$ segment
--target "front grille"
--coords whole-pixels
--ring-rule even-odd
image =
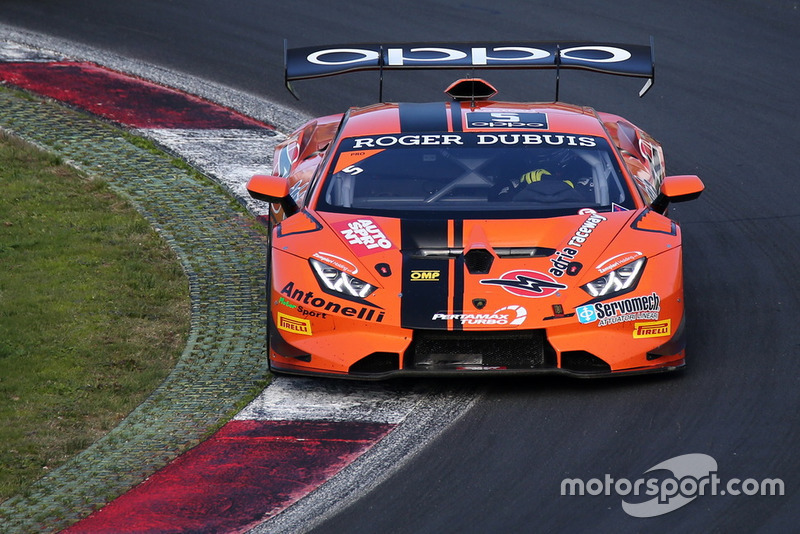
[[[414,339],[406,354],[406,368],[422,370],[471,369],[536,369],[554,366],[554,354],[546,340],[544,330],[527,330],[510,332],[438,331],[419,330],[414,332]]]

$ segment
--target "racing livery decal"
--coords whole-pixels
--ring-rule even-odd
[[[499,112],[473,112],[466,114],[467,120],[467,127],[473,129],[504,128],[545,129],[549,128],[546,114],[542,113]]]
[[[628,252],[619,254],[602,262],[596,266],[597,271],[603,274],[616,269],[643,256],[641,252],[637,251]]]
[[[548,275],[537,271],[521,270],[505,272],[499,279],[488,279],[480,280],[480,284],[491,285],[498,285],[510,293],[519,296],[529,298],[538,298],[550,296],[560,290],[569,287],[556,281]]]
[[[665,319],[667,320],[641,323],[635,323],[634,327],[633,336],[635,338],[649,338],[670,336],[671,332],[671,319]]]
[[[432,320],[458,321],[463,325],[477,325],[481,324],[488,325],[506,325],[517,326],[523,324],[527,316],[527,311],[524,307],[516,305],[511,305],[500,309],[492,313],[483,314],[475,313],[456,313],[452,314],[442,313],[433,314]],[[515,315],[511,317],[512,312]]]
[[[651,50],[648,46],[614,43],[574,42],[511,42],[507,43],[424,43],[362,44],[345,46],[335,45],[286,49],[286,60],[285,77],[287,81],[327,76],[361,70],[424,68],[493,68],[502,67],[547,68],[571,68],[588,69],[623,75],[652,78],[653,71]]]
[[[287,177],[289,176],[293,165],[294,165],[298,158],[299,154],[299,148],[296,142],[293,141],[278,152],[276,159],[276,164],[273,173],[280,176]]]
[[[607,219],[590,209],[585,209],[580,212],[590,215],[572,236],[569,241],[568,245],[557,251],[550,260],[553,265],[548,271],[552,276],[561,277],[565,274],[573,276],[577,274],[582,267],[580,263],[574,261],[580,249],[598,225]]]
[[[437,282],[440,280],[441,274],[441,270],[427,270],[418,269],[414,270],[411,270],[410,279],[412,281],[432,281]]]
[[[635,297],[609,302],[600,302],[577,307],[576,312],[580,323],[586,324],[598,321],[598,326],[603,326],[625,322],[650,319],[655,320],[659,318],[660,306],[660,296],[654,292],[646,296]]]
[[[321,252],[317,252],[312,255],[312,257],[337,269],[351,275],[356,275],[359,271],[356,265],[345,259],[329,253]]]
[[[279,312],[277,315],[278,319],[277,324],[278,329],[297,334],[308,335],[308,336],[312,335],[311,324],[309,320],[290,316]]]
[[[392,243],[373,219],[365,217],[357,220],[341,222],[332,225],[344,238],[351,247],[354,253],[359,257],[395,248]]]
[[[293,300],[310,306],[317,310],[312,310],[301,306],[297,306],[296,310],[306,316],[323,318],[327,318],[327,312],[338,314],[349,317],[369,321],[382,322],[385,312],[375,310],[376,307],[370,308],[365,307],[357,308],[342,305],[334,301],[328,301],[321,297],[316,296],[313,291],[306,291],[295,289],[294,282],[289,282],[281,291],[282,294]],[[287,305],[289,308],[293,306],[281,297],[279,304]],[[368,302],[362,301],[364,305],[375,306]]]
[[[368,150],[376,150],[394,147],[434,146],[463,146],[512,145],[539,146],[596,147],[598,143],[595,137],[586,135],[561,134],[557,133],[543,134],[524,133],[484,134],[430,134],[387,135],[368,137],[359,137],[343,141],[342,146],[350,147],[347,162],[352,158],[361,158],[373,154]],[[336,171],[345,170],[346,164],[337,164]]]

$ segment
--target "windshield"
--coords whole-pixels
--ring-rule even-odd
[[[613,153],[604,138],[568,134],[422,133],[346,138],[341,142],[324,185],[318,208],[328,211],[391,216],[433,214],[455,217],[541,216],[574,213],[583,207],[605,212],[617,208],[633,208],[634,204]]]

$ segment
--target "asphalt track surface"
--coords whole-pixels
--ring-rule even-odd
[[[146,62],[189,73],[313,113],[331,113],[376,99],[378,83],[367,74],[301,84],[302,102],[293,102],[282,86],[282,37],[297,45],[350,42],[502,40],[603,40],[645,43],[652,34],[656,43],[656,85],[644,99],[635,98],[638,82],[578,73],[562,76],[562,99],[621,114],[656,136],[665,146],[669,174],[699,173],[708,187],[700,200],[676,208],[685,242],[687,308],[690,314],[688,369],[678,376],[575,383],[567,380],[480,380],[481,396],[469,411],[379,485],[319,525],[314,532],[471,532],[592,531],[795,532],[800,499],[797,459],[800,334],[798,330],[800,213],[796,172],[789,172],[800,142],[798,109],[800,9],[797,2],[575,2],[568,6],[546,2],[449,3],[445,2],[317,5],[313,2],[267,3],[70,1],[4,1],[0,21],[78,41]],[[658,463],[691,452],[714,457],[722,480],[779,478],[785,482],[785,496],[705,495],[674,511],[651,518],[633,518],[621,510],[621,495],[561,496],[561,483],[566,477],[636,479]],[[505,98],[552,99],[552,79],[515,73],[491,76]],[[449,80],[433,75],[387,77],[386,99],[439,98],[430,88],[444,86]]]

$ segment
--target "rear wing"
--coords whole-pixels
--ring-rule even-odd
[[[383,70],[424,69],[556,69],[556,101],[558,97],[560,69],[581,69],[617,75],[643,78],[647,79],[639,94],[642,98],[654,82],[654,44],[651,36],[650,46],[613,43],[573,42],[439,43],[393,44],[357,44],[316,46],[290,49],[285,40],[285,81],[287,89],[298,98],[290,82],[358,71],[377,70],[381,72],[381,94]]]

